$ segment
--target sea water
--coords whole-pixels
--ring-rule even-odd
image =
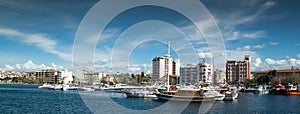
[[[103,114],[108,113],[147,113],[193,113],[224,114],[243,114],[247,113],[254,114],[276,114],[291,113],[300,114],[300,96],[269,95],[265,95],[249,93],[239,93],[238,99],[234,101],[224,101],[202,102],[198,102],[194,103],[188,102],[163,101],[147,98],[126,98],[126,95],[122,93],[110,93],[94,91],[96,92],[61,91],[45,90],[40,89],[36,86],[26,85],[8,85],[2,84],[0,87],[0,113],[69,113],[78,113],[82,114],[99,113]]]

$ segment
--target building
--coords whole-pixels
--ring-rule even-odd
[[[57,70],[49,69],[47,70],[43,70],[35,72],[35,75],[37,79],[42,79],[44,77],[46,78],[46,82],[50,84],[58,84],[62,83],[62,81],[61,72]]]
[[[72,71],[64,70],[62,70],[61,73],[61,77],[63,81],[64,84],[72,84],[74,80],[73,81],[73,77],[72,73],[73,75]]]
[[[179,83],[180,69],[180,61],[179,59],[173,60],[173,59],[170,55],[170,42],[168,42],[168,54],[166,54],[162,57],[160,57],[156,56],[152,61],[152,82],[164,83],[165,82],[168,80],[168,75],[169,77],[169,81],[170,85],[172,83],[177,84]]]
[[[191,84],[192,85],[196,84],[194,83],[199,83],[199,78],[198,74],[200,73],[197,73],[198,69],[197,71],[197,66],[192,64],[187,64],[187,65],[180,68],[180,84],[187,85]]]
[[[293,76],[300,76],[300,69],[289,69],[287,70],[267,70],[259,71],[255,73],[254,74],[254,78],[259,78],[261,76],[269,75],[278,77]]]
[[[232,83],[239,84],[245,82],[248,78],[249,80],[251,75],[250,72],[250,56],[248,55],[246,55],[244,59],[244,60],[237,61],[235,60],[231,61],[227,61],[226,66],[226,82],[228,83]]]
[[[202,62],[201,62],[196,65],[190,64],[189,64],[180,68],[180,84],[187,85],[204,84],[212,84],[213,82],[213,70],[212,65]]]
[[[215,82],[219,84],[224,84],[226,81],[226,73],[224,71],[217,69],[214,71]]]
[[[87,85],[100,84],[102,78],[107,76],[106,75],[104,72],[95,72],[84,70],[78,70],[74,73],[75,75],[74,74],[76,82],[77,83],[79,83],[81,85]]]

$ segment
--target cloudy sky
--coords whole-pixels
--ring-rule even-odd
[[[118,9],[119,9],[132,2],[111,1],[107,4],[92,0],[91,1],[81,0],[53,0],[49,1],[31,0],[2,0],[0,3],[0,12],[1,16],[0,21],[0,69],[7,70],[30,71],[34,70],[51,68],[58,69],[73,69],[73,66],[82,66],[77,68],[84,69],[89,69],[90,66],[95,71],[114,72],[131,72],[150,71],[152,59],[156,56],[162,56],[167,53],[167,41],[171,41],[171,54],[175,59],[179,58],[183,64],[199,62],[203,59],[212,64],[223,63],[227,60],[242,60],[246,54],[251,56],[251,71],[270,69],[289,69],[293,66],[300,69],[300,34],[299,23],[300,18],[299,1],[269,0],[247,0],[243,1],[237,0],[222,1],[216,0],[200,0],[199,4],[200,10],[188,4],[179,4],[175,5],[189,12],[179,13],[179,9],[166,8],[158,2],[152,6],[146,5],[124,10],[124,9],[110,20],[101,32],[99,28],[103,27],[102,23]],[[219,54],[225,57],[224,61],[217,61],[213,62],[217,55],[213,51],[219,51],[215,47],[218,43],[222,43],[224,48]],[[196,15],[190,18],[201,17],[194,20],[188,20],[187,15]],[[194,29],[198,26],[202,27],[200,32]],[[80,39],[80,36],[86,36],[85,39]],[[216,40],[216,36],[222,38]],[[154,6],[159,3],[161,6]],[[93,61],[84,61],[89,59]],[[207,15],[206,8],[209,14]]]

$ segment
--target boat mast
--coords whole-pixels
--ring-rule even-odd
[[[170,41],[168,41],[168,53],[167,60],[168,64],[166,65],[168,65],[167,70],[167,91],[169,92],[170,87],[168,86],[170,85],[169,82],[169,69],[170,65],[169,67],[170,62],[169,64],[170,60],[169,61],[170,57]]]

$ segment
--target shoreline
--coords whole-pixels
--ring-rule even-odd
[[[0,83],[0,85],[26,85],[35,86],[39,86],[43,84],[33,84],[19,83]]]

